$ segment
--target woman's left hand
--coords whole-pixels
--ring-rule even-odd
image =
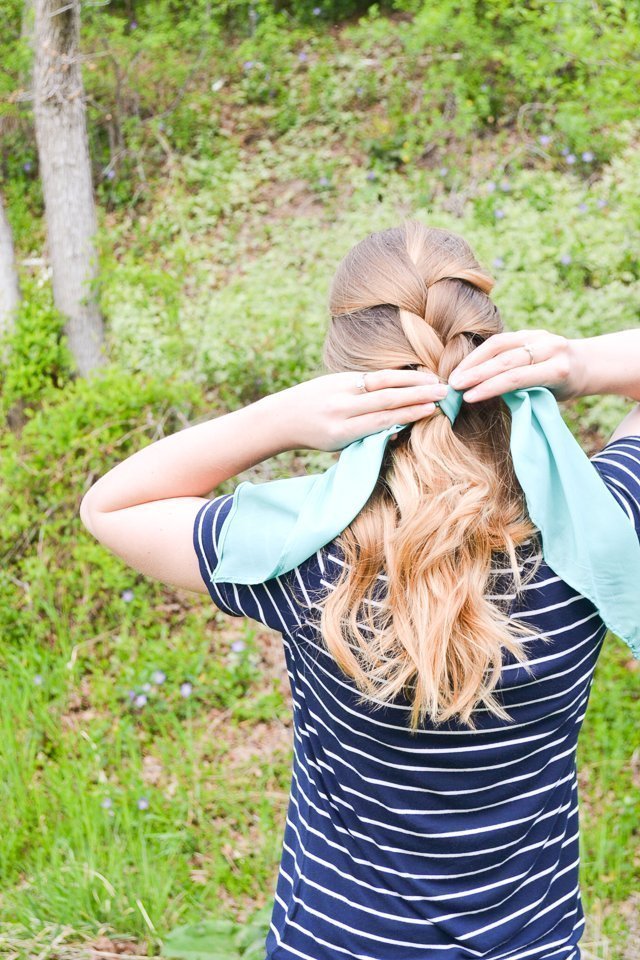
[[[264,399],[276,404],[274,414],[282,419],[282,425],[291,437],[291,449],[309,449],[336,451],[367,435],[379,432],[396,424],[407,424],[433,414],[436,410],[434,401],[443,399],[447,392],[447,384],[442,384],[434,374],[424,371],[401,369],[384,369],[364,373],[365,393],[359,387],[361,372],[351,371],[324,375],[295,385]]]
[[[543,329],[524,329],[516,331],[505,331],[491,336],[471,351],[449,375],[449,381],[453,387],[462,391],[464,401],[471,403],[499,396],[507,392],[534,386],[543,386],[550,390],[559,401],[580,395],[577,385],[583,375],[574,347],[575,341]]]

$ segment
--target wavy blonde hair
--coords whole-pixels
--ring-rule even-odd
[[[476,404],[463,404],[454,425],[438,410],[401,431],[397,443],[388,443],[376,488],[362,511],[336,541],[345,558],[341,574],[328,591],[312,599],[321,613],[321,633],[336,662],[362,693],[361,699],[382,706],[402,694],[411,701],[410,728],[415,731],[428,716],[435,724],[454,718],[475,729],[472,713],[479,703],[504,720],[512,719],[492,691],[500,678],[503,647],[530,671],[522,640],[539,634],[513,617],[488,595],[496,553],[508,556],[515,593],[535,575],[539,560],[523,578],[515,548],[536,537],[537,529],[527,516],[523,493],[514,472],[509,446],[510,414],[501,397]],[[331,287],[329,304],[331,320],[322,354],[329,372],[409,367],[433,371],[443,380],[480,341],[504,329],[498,309],[489,296],[495,281],[479,264],[465,239],[453,233],[410,220],[400,227],[373,233],[355,246],[339,264]]]

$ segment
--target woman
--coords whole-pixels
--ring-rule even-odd
[[[216,605],[231,616],[248,616],[282,633],[294,708],[294,763],[281,863],[266,950],[268,958],[399,960],[579,960],[584,918],[578,881],[579,841],[576,748],[596,663],[607,630],[596,608],[547,566],[510,458],[510,416],[501,395],[519,388],[545,386],[560,400],[604,392],[640,399],[640,329],[573,341],[540,329],[504,333],[499,311],[489,296],[493,283],[461,236],[413,222],[368,236],[343,259],[333,280],[324,361],[331,372],[155,442],[112,469],[84,497],[80,516],[93,535],[138,571],[165,582],[210,595]],[[222,545],[220,531],[233,505],[233,495],[205,497],[217,485],[277,453],[300,448],[339,450],[369,434],[409,423],[390,438],[372,496],[346,530],[287,573],[262,583],[212,582]],[[592,462],[608,491],[640,532],[640,411],[637,405]],[[466,391],[455,423],[441,411],[448,384]],[[255,529],[255,538],[270,537],[270,529]]]

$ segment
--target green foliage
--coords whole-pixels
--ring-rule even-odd
[[[268,931],[271,912],[272,908],[268,907],[253,916],[247,923],[242,925],[228,921],[202,921],[196,924],[188,925],[173,930],[164,938],[162,950],[164,956],[178,960],[241,960],[262,960],[264,952],[264,942]]]
[[[20,407],[28,417],[34,413],[30,404],[34,405],[51,392],[64,388],[70,378],[75,365],[67,345],[67,341],[63,331],[64,319],[53,307],[50,301],[50,291],[39,289],[33,281],[27,280],[22,291],[23,298],[15,319],[15,329],[1,338],[0,349],[9,351],[12,361],[0,370],[0,417],[4,420],[12,409]]]
[[[70,381],[57,391],[54,387],[42,392],[38,406],[33,408],[19,435],[6,430],[0,437],[0,505],[5,515],[3,532],[10,549],[12,578],[7,576],[7,568],[0,577],[0,631],[6,644],[20,644],[26,637],[50,639],[53,624],[63,623],[74,607],[72,598],[79,587],[77,576],[82,566],[96,558],[87,575],[99,594],[100,583],[114,592],[96,611],[85,609],[80,617],[83,622],[107,620],[120,609],[119,593],[131,580],[117,559],[104,554],[84,534],[76,541],[81,529],[78,513],[81,498],[92,481],[108,469],[108,458],[123,458],[148,435],[179,429],[199,397],[193,385],[128,374],[114,368],[106,368],[93,378]],[[78,571],[51,581],[47,574],[48,562],[55,556],[61,570]],[[16,580],[28,587],[16,595]],[[32,552],[37,542],[39,554]],[[26,380],[30,390],[34,381]]]
[[[565,157],[575,157],[576,168],[608,159],[615,146],[615,125],[637,114],[640,65],[634,54],[640,35],[640,18],[635,7],[618,8],[613,5],[565,4],[539,0],[526,4],[514,4],[504,0],[443,0],[437,3],[407,3],[399,5],[413,14],[412,20],[396,26],[396,57],[404,60],[403,83],[389,87],[388,131],[380,131],[370,149],[393,165],[421,158],[426,147],[449,147],[452,141],[475,135],[484,137],[489,131],[515,129],[524,139],[548,134],[552,143],[543,154],[557,166],[566,165]],[[371,39],[375,48],[380,39],[367,20],[355,34],[356,43]],[[408,71],[413,82],[405,83]],[[583,152],[592,159],[583,161]]]
[[[3,513],[3,565],[0,574],[0,633],[4,650],[0,664],[0,797],[7,827],[0,845],[0,921],[18,922],[34,936],[41,923],[57,922],[85,932],[112,921],[140,937],[148,933],[147,916],[160,932],[182,920],[185,908],[180,899],[188,887],[201,915],[218,910],[217,891],[223,885],[237,897],[268,883],[278,856],[274,818],[278,810],[268,794],[285,790],[287,756],[249,757],[222,796],[218,788],[225,771],[228,735],[235,725],[270,722],[287,713],[278,687],[263,677],[254,631],[246,625],[237,649],[219,635],[220,616],[207,604],[174,596],[167,606],[167,589],[133,573],[118,557],[109,553],[84,529],[79,517],[79,504],[89,484],[140,447],[215,409],[215,397],[206,397],[190,378],[136,373],[110,366],[87,378],[51,384],[33,402],[33,413],[18,433],[6,429],[0,436],[0,508]],[[225,854],[232,844],[247,850],[244,873]],[[217,717],[224,718],[225,736],[212,743],[209,735]],[[198,864],[207,864],[208,887],[190,878]],[[202,838],[200,825],[219,817],[221,828]],[[151,759],[158,776],[146,777],[141,758]]]
[[[637,115],[640,95],[640,63],[635,55],[640,39],[640,17],[635,7],[616,3],[571,5],[540,0],[525,5],[499,0],[440,0],[436,3],[399,0],[388,6],[398,12],[390,27],[382,6],[354,0],[301,0],[278,4],[233,0],[213,5],[202,0],[190,5],[188,18],[173,0],[137,4],[134,20],[128,5],[114,2],[88,5],[83,11],[84,82],[87,89],[94,177],[100,200],[110,208],[136,205],[149,196],[153,183],[180,153],[213,160],[231,139],[236,145],[262,136],[281,137],[310,123],[321,123],[330,142],[347,141],[380,170],[432,163],[434,157],[470,155],[469,137],[517,136],[521,143],[518,162],[570,169],[585,176],[611,157],[620,144],[619,127]],[[20,118],[5,134],[4,165],[10,177],[31,190],[36,165],[28,102],[9,104],[4,107]],[[20,5],[13,0],[6,14],[9,29],[0,41],[0,53],[6,66],[2,82],[14,91],[28,71],[28,48],[20,41]],[[329,26],[351,17],[351,21],[338,36]]]
[[[2,70],[0,70],[0,118],[19,117],[19,109],[16,103],[18,94],[26,92],[28,85],[27,81],[31,56],[27,39],[28,31],[22,32],[25,9],[24,0],[3,0],[0,16],[0,50],[2,54]],[[26,17],[23,25],[27,26],[31,21]]]
[[[239,33],[251,33],[274,14],[283,16],[283,22],[313,24],[319,29],[326,28],[327,25],[363,14],[373,5],[371,0],[274,0],[221,0],[216,5],[216,16],[226,29]],[[394,7],[393,1],[376,5],[388,10]]]

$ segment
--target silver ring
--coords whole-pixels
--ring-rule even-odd
[[[532,349],[530,345],[528,344],[522,344],[523,348],[528,351],[530,359],[529,363],[532,364],[535,362]]]
[[[366,386],[365,379],[366,373],[361,373],[357,381],[356,386],[361,392],[368,392]]]

